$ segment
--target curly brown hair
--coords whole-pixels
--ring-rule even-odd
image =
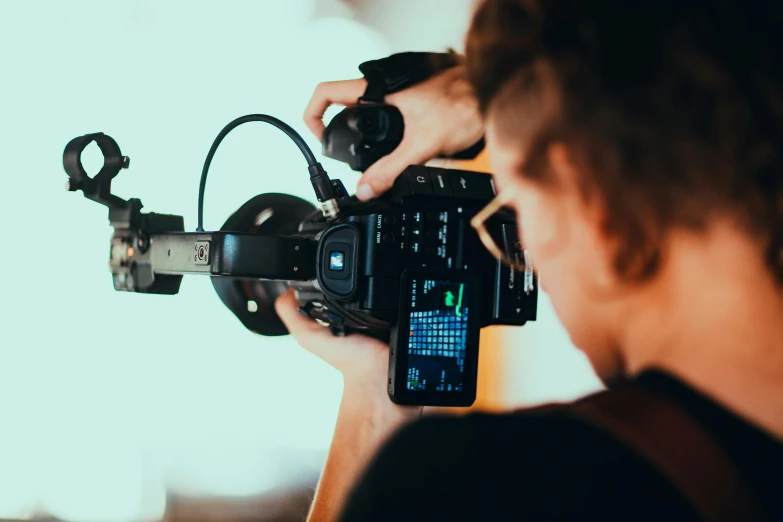
[[[660,263],[663,234],[674,226],[702,230],[713,215],[727,213],[765,244],[766,261],[779,282],[783,283],[783,30],[780,2],[747,0],[486,0],[476,10],[466,42],[466,67],[484,115],[490,114],[501,135],[519,137],[526,145],[521,174],[545,182],[553,182],[548,172],[545,151],[554,140],[565,142],[584,176],[579,182],[584,197],[600,197],[606,209],[605,231],[619,241],[615,267],[622,276],[643,279],[655,273]]]

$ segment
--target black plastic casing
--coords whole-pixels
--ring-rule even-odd
[[[360,315],[367,315],[389,323],[396,322],[400,298],[400,277],[405,270],[431,269],[442,270],[463,270],[477,276],[481,282],[481,327],[498,324],[521,325],[536,318],[537,284],[529,294],[524,292],[524,274],[501,264],[482,245],[477,234],[470,225],[470,219],[494,197],[494,189],[489,174],[418,166],[410,166],[397,180],[392,189],[383,199],[368,206],[360,206],[341,222],[330,226],[318,236],[318,287],[326,296],[340,301],[343,308]],[[332,283],[324,274],[325,257],[334,249],[330,246],[333,242],[350,244],[356,254],[355,287],[349,291]],[[352,241],[334,236],[333,230],[339,230],[347,226],[357,232]]]
[[[363,333],[390,342],[389,391],[391,399],[400,404],[467,406],[475,400],[475,372],[477,368],[479,329],[491,325],[521,325],[536,318],[538,284],[525,288],[525,273],[503,265],[490,255],[470,225],[470,219],[494,197],[495,191],[489,175],[481,173],[419,166],[411,166],[397,179],[392,190],[377,202],[346,210],[347,215],[340,224],[330,226],[318,237],[317,288],[325,295],[315,305],[303,303],[303,310],[320,322]],[[460,392],[406,393],[397,384],[401,368],[407,363],[403,359],[407,338],[399,333],[398,320],[406,316],[404,310],[410,296],[401,293],[407,273],[432,273],[472,282],[475,289],[468,342],[476,344],[469,352],[465,375],[473,381]],[[351,275],[345,280],[345,272],[328,274],[328,256],[333,252],[350,250],[352,265],[344,268]]]
[[[347,108],[337,114],[326,128],[323,137],[323,155],[347,163],[353,170],[363,172],[379,159],[393,151],[401,142],[404,131],[404,121],[401,113],[395,106],[379,103],[363,104]]]

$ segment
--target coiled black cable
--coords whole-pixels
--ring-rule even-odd
[[[284,122],[272,116],[261,114],[252,114],[237,118],[223,128],[214,141],[208,153],[203,167],[200,181],[198,201],[198,223],[197,232],[203,232],[203,210],[205,189],[208,171],[217,148],[230,131],[242,124],[253,121],[259,121],[269,123],[286,133],[297,145],[307,161],[310,174],[310,179],[319,202],[325,201],[334,198],[334,190],[327,174],[305,141],[294,129]]]

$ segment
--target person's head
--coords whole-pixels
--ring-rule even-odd
[[[585,351],[596,366],[611,366],[623,303],[656,282],[675,253],[665,247],[673,231],[705,232],[716,219],[728,219],[759,244],[758,254],[778,283],[783,282],[783,49],[781,18],[772,1],[670,0],[486,0],[477,8],[466,42],[466,67],[487,124],[487,139],[498,191],[514,190],[514,204],[523,228],[522,238],[557,312],[576,345]]]

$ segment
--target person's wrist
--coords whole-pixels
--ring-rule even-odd
[[[479,119],[478,102],[473,88],[467,77],[467,72],[465,66],[459,65],[447,70],[448,80],[446,91],[446,95],[454,108],[469,113]]]
[[[380,449],[399,428],[404,424],[380,402],[380,398],[376,397],[370,398],[366,391],[348,387],[344,391],[338,417],[338,425],[335,432],[335,440],[346,437],[350,439],[350,465],[346,462],[342,471],[346,474],[351,476],[350,481],[355,481]]]
[[[472,85],[468,80],[465,66],[460,65],[449,70],[445,92],[446,99],[453,116],[452,124],[460,132],[453,132],[448,134],[443,152],[447,154],[455,154],[475,144],[483,137],[485,132],[483,119],[479,110],[479,105]]]
[[[401,406],[392,402],[388,395],[385,381],[369,380],[360,378],[352,381],[345,380],[341,407],[341,411],[361,425],[365,435],[369,438],[384,439],[392,432],[404,425],[421,417],[422,407]]]

